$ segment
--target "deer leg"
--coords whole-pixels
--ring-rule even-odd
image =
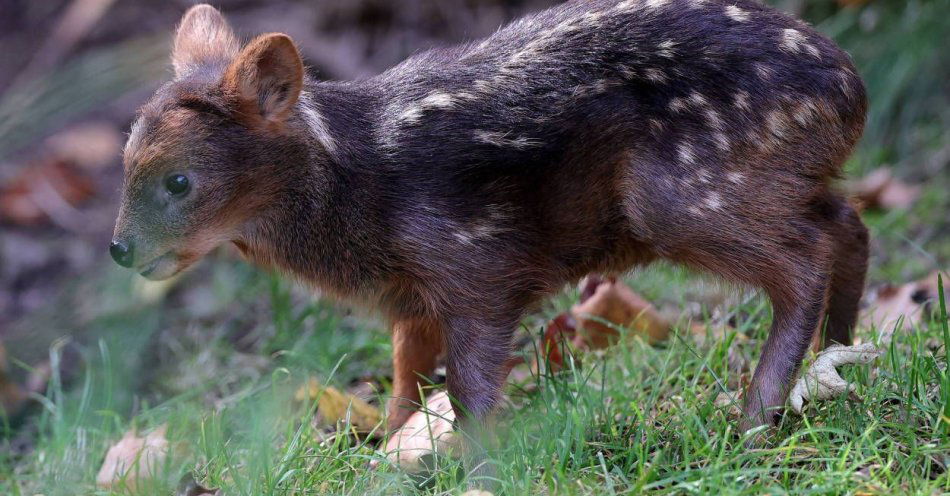
[[[425,319],[406,319],[394,322],[392,327],[393,359],[394,374],[393,381],[393,393],[387,404],[387,429],[393,431],[402,426],[413,412],[417,410],[421,402],[420,389],[424,380],[432,374],[436,366],[437,357],[443,351],[443,339],[441,328],[436,321]]]

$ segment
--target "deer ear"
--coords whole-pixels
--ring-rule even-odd
[[[240,45],[227,21],[218,10],[208,4],[200,4],[191,8],[184,14],[177,30],[172,53],[172,61],[176,77],[181,77],[191,71],[194,67],[205,64],[227,64],[237,55]]]
[[[252,123],[276,124],[284,121],[288,117],[302,90],[304,74],[303,64],[297,49],[290,37],[284,34],[272,33],[262,35],[251,41],[241,52],[228,68],[225,74],[223,84],[225,91],[235,99],[241,116]]]

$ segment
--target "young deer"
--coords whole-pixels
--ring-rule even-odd
[[[175,76],[142,108],[126,145],[124,194],[110,251],[117,262],[155,280],[179,273],[219,244],[232,241],[252,262],[279,269],[340,298],[360,301],[384,312],[393,322],[395,379],[387,426],[400,427],[419,398],[418,381],[432,372],[437,354],[447,353],[447,384],[465,428],[479,428],[497,403],[516,325],[540,299],[591,272],[619,272],[662,258],[765,290],[773,305],[774,321],[744,402],[743,429],[774,422],[813,335],[823,326],[825,342],[849,343],[867,266],[867,233],[858,216],[833,185],[863,128],[867,103],[862,82],[845,52],[806,24],[752,0],[574,0],[510,24],[484,40],[419,54],[378,76],[354,82],[317,82],[308,78],[293,40],[282,34],[263,34],[242,47],[222,15],[207,4],[189,9],[178,28],[172,55]]]

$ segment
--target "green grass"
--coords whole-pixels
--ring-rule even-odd
[[[871,492],[933,494],[950,491],[946,465],[950,460],[950,379],[945,358],[950,339],[938,316],[913,333],[901,334],[873,366],[844,367],[844,377],[859,385],[860,404],[842,397],[808,409],[804,417],[787,416],[767,446],[752,450],[745,448],[728,408],[713,405],[723,386],[737,379],[728,364],[730,347],[748,347],[754,355],[756,343],[738,344],[731,338],[706,343],[679,336],[656,348],[631,337],[603,356],[583,355],[583,367],[534,378],[536,390],[509,389],[512,406],[501,412],[499,447],[492,455],[500,468],[498,494],[638,494],[644,491],[677,494],[790,492],[816,494]],[[438,469],[426,478],[412,477],[384,464],[379,470],[368,470],[368,461],[381,458],[373,443],[351,435],[347,424],[331,430],[313,422],[313,404],[294,401],[294,392],[310,375],[344,388],[356,376],[385,374],[389,352],[388,338],[322,303],[295,302],[285,283],[224,262],[216,271],[243,273],[244,283],[271,293],[272,327],[261,340],[260,352],[272,358],[255,374],[223,336],[196,331],[182,356],[167,360],[167,369],[154,380],[168,387],[156,400],[128,395],[141,368],[135,364],[155,342],[114,325],[112,334],[88,349],[86,375],[68,392],[54,379],[41,417],[37,450],[23,459],[0,463],[3,494],[73,494],[94,492],[94,477],[107,447],[132,425],[145,431],[167,422],[174,449],[161,478],[135,492],[118,490],[116,494],[172,494],[179,477],[192,471],[205,486],[224,488],[226,494],[451,494],[457,492],[465,473],[459,462],[442,458]],[[758,297],[736,309],[739,327],[752,337],[762,339],[770,317]],[[679,271],[658,269],[647,275],[675,286],[684,278]],[[280,342],[281,354],[266,352]]]
[[[216,256],[155,302],[143,296],[135,279],[103,261],[103,276],[70,284],[49,308],[23,323],[22,340],[6,343],[10,351],[45,350],[49,342],[33,337],[33,329],[72,338],[56,342],[48,351],[55,371],[47,394],[27,418],[3,419],[1,440],[8,445],[25,438],[34,448],[19,456],[14,449],[0,449],[0,495],[173,494],[182,475],[192,474],[207,487],[222,487],[225,495],[318,494],[458,494],[465,483],[465,470],[457,460],[438,458],[437,469],[427,476],[411,476],[385,464],[371,471],[368,462],[382,459],[375,442],[352,435],[347,425],[327,426],[314,421],[314,404],[294,401],[294,391],[311,376],[343,389],[361,377],[380,381],[380,401],[387,394],[391,347],[382,322],[311,297],[283,280]],[[771,317],[764,299],[758,296],[728,309],[750,342],[740,344],[733,334],[720,341],[702,342],[684,334],[654,348],[631,336],[606,353],[579,357],[582,364],[558,375],[535,377],[533,388],[508,390],[512,406],[500,412],[498,447],[490,454],[500,468],[497,494],[781,494],[950,494],[950,374],[946,360],[950,341],[945,308],[910,333],[898,333],[885,355],[869,366],[843,367],[842,376],[858,385],[859,403],[842,398],[810,406],[803,417],[788,414],[763,448],[746,449],[729,409],[713,404],[723,387],[735,387],[740,378],[729,366],[730,350],[756,358]],[[942,48],[949,33],[946,18],[950,0],[891,2],[881,0],[860,11],[839,11],[827,18],[831,2],[808,2],[817,25],[851,50],[868,84],[872,104],[867,136],[848,166],[854,176],[887,164],[901,177],[926,186],[922,197],[911,210],[865,213],[873,238],[871,283],[910,281],[950,262],[950,176],[945,170],[950,141],[950,92],[946,91],[950,55]],[[107,448],[131,428],[147,431],[165,423],[174,448],[159,477],[135,491],[120,489],[112,493],[95,489],[95,477]],[[685,271],[660,265],[634,274],[628,282],[652,301],[681,308],[704,283]],[[577,292],[567,289],[524,325],[537,337],[546,318],[569,307]],[[872,330],[862,330],[860,339],[874,339]],[[57,373],[60,366],[80,373]]]

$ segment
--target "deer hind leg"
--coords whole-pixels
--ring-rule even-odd
[[[835,343],[850,345],[852,338],[851,334],[856,322],[860,300],[863,294],[868,263],[868,233],[857,212],[845,200],[836,198],[833,202],[833,219],[831,224],[834,247],[834,258],[828,303],[826,323],[824,327],[823,342],[824,347]]]
[[[744,431],[760,425],[775,425],[781,414],[789,391],[811,341],[822,322],[832,278],[834,243],[819,221],[810,226],[806,220],[799,227],[800,241],[782,243],[783,251],[777,253],[760,282],[772,302],[773,322],[751,382],[744,395],[743,407],[744,416],[739,428]]]
[[[689,233],[693,243],[676,245],[673,260],[704,269],[728,279],[762,288],[770,299],[773,307],[773,321],[750,385],[744,394],[743,419],[740,425],[743,431],[759,425],[774,425],[807,350],[822,320],[832,276],[834,245],[828,232],[826,220],[807,212],[786,211],[771,214],[769,222],[747,212],[733,217],[731,229],[712,229],[697,222]]]
[[[420,388],[427,377],[431,376],[436,366],[437,358],[443,349],[443,338],[441,326],[434,320],[416,318],[396,321],[392,327],[392,339],[394,352],[393,367],[394,365],[393,393],[387,404],[387,429],[393,431],[402,426],[413,412],[416,411],[421,401]]]

